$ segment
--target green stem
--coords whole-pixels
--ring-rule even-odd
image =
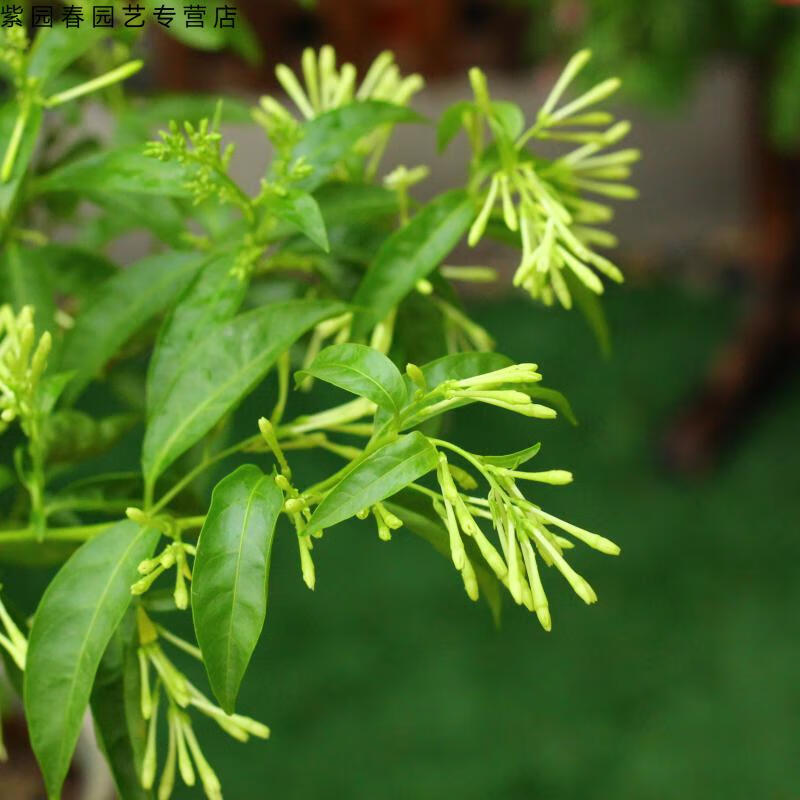
[[[96,500],[89,498],[84,499],[78,498],[74,498],[61,501],[55,501],[44,506],[44,515],[49,516],[59,511],[71,510],[72,511],[109,511],[111,512],[122,511],[131,506],[138,506],[140,502],[140,498],[129,498],[109,500]]]
[[[10,179],[18,153],[25,127],[27,123],[31,108],[31,102],[28,97],[21,102],[21,107],[14,126],[5,154],[0,172],[0,183],[6,183]]]
[[[457,453],[474,466],[492,486],[495,482],[491,475],[485,468],[481,461],[471,453],[447,441],[429,437],[429,441],[437,447],[445,448]]]
[[[46,534],[47,541],[67,541],[82,542],[92,538],[112,526],[117,522],[113,521],[90,525],[53,528],[47,529]],[[0,531],[0,545],[11,543],[34,541],[39,541],[38,532],[31,527],[5,531]]]
[[[31,526],[37,533],[39,541],[43,540],[46,526],[46,513],[44,505],[45,476],[44,469],[44,450],[39,423],[38,414],[34,413],[31,422],[31,428],[29,444],[29,449],[32,465],[30,480],[28,486],[31,502],[31,512],[30,516]]]
[[[60,105],[84,95],[93,92],[124,80],[140,70],[144,62],[140,60],[134,60],[120,66],[102,75],[73,87],[50,97],[44,103],[48,108]]]
[[[206,459],[195,467],[168,490],[151,509],[146,502],[148,513],[153,514],[164,507],[181,491],[197,477],[209,467],[227,457],[236,453],[261,440],[260,434],[247,438],[228,448],[222,450],[216,454]]]

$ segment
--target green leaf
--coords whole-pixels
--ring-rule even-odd
[[[603,356],[608,357],[611,353],[611,336],[609,327],[602,303],[596,294],[589,289],[571,270],[563,270],[562,272],[570,292],[577,306],[593,333]]]
[[[352,226],[354,222],[362,223],[397,213],[398,206],[396,193],[378,185],[347,182],[330,182],[319,187],[314,194],[327,226],[342,225]]]
[[[75,326],[66,337],[60,368],[66,370],[75,369],[75,376],[64,397],[69,402],[73,402],[89,382],[128,339],[148,320],[168,306],[187,284],[208,256],[202,253],[168,252],[143,259],[110,278],[99,290],[94,300],[77,319]]]
[[[270,198],[265,208],[280,219],[298,229],[304,234],[315,244],[327,253],[330,249],[325,223],[318,204],[314,197],[307,192],[294,189],[290,189],[283,195],[276,195]]]
[[[525,124],[525,119],[523,111],[517,104],[506,101],[496,101],[492,103],[492,110],[494,117],[512,142],[517,139],[522,132]]]
[[[110,449],[138,420],[138,414],[125,413],[98,418],[74,409],[63,409],[53,414],[47,419],[43,437],[46,463],[74,463],[100,454]]]
[[[427,500],[418,493],[411,491],[403,491],[389,502],[385,503],[386,508],[397,516],[410,531],[428,542],[452,564],[449,534]],[[486,602],[496,625],[500,623],[503,595],[500,584],[494,573],[487,568],[476,544],[471,538],[465,536],[464,543],[465,549],[475,571],[480,593]]]
[[[308,368],[297,373],[298,378],[307,374],[337,386],[352,393],[368,399],[391,414],[397,414],[407,400],[406,387],[401,374],[393,362],[380,352],[370,347],[359,344],[347,343],[328,347],[321,351]]]
[[[28,167],[35,148],[42,120],[42,112],[40,106],[35,106],[28,115],[10,177],[5,183],[0,182],[0,230],[13,218],[21,194],[20,189],[28,172]],[[3,105],[0,109],[0,161],[2,161],[20,110],[19,104],[12,102]]]
[[[209,18],[205,26],[188,28],[182,25],[174,25],[163,29],[165,33],[193,49],[211,51],[217,51],[229,48],[244,58],[249,64],[254,66],[260,63],[262,59],[262,53],[258,38],[250,25],[241,13],[237,11],[234,25],[230,27],[215,26],[213,16]],[[228,0],[226,6],[234,6],[233,0]]]
[[[79,232],[79,243],[91,248],[101,248],[120,235],[142,228],[150,231],[161,240],[176,249],[186,249],[184,217],[178,207],[176,199],[152,195],[127,194],[111,193],[99,191],[88,191],[84,193],[86,200],[93,202],[108,213],[97,219],[90,220],[84,229]]]
[[[31,48],[28,64],[28,76],[38,78],[44,83],[57,76],[67,67],[99,42],[106,35],[105,31],[86,25],[76,28],[67,29],[65,25],[55,25],[51,28],[44,28],[38,31]]]
[[[436,468],[437,462],[436,449],[422,433],[415,431],[385,445],[354,465],[334,487],[317,507],[308,523],[306,530],[309,534],[327,528],[353,516],[359,511],[392,496],[412,482]]]
[[[31,189],[34,194],[53,192],[87,192],[98,191],[115,194],[127,193],[150,194],[159,196],[188,197],[190,193],[185,186],[187,174],[183,166],[175,162],[163,162],[143,154],[140,146],[105,151],[74,160],[43,175],[33,183]]]
[[[266,475],[255,465],[243,465],[218,483],[213,491],[209,511],[200,534],[193,569],[192,592],[192,610],[195,630],[213,692],[225,711],[233,713],[240,685],[264,624],[267,606],[267,589],[274,530],[282,506],[283,498],[271,475]]]
[[[467,229],[474,215],[473,203],[464,190],[453,190],[439,196],[420,211],[406,224],[384,242],[358,288],[352,302],[358,309],[354,322],[354,336],[363,335],[384,318],[420,280],[433,271],[450,252]]]
[[[471,101],[460,101],[451,105],[442,113],[437,126],[437,149],[440,154],[445,150],[458,133],[462,126],[463,114],[474,109],[476,105]]]
[[[315,171],[297,185],[310,192],[326,180],[338,162],[351,151],[357,141],[379,127],[396,123],[419,122],[422,118],[415,112],[405,107],[383,101],[372,100],[355,102],[323,113],[303,124],[304,136],[293,151],[293,158],[303,158]]]
[[[344,305],[332,301],[306,300],[286,302],[259,308],[239,316],[220,326],[212,327],[194,350],[194,357],[177,365],[174,379],[162,401],[153,411],[145,435],[142,460],[146,480],[152,484],[165,468],[196,442],[261,381],[280,355],[304,333],[319,322],[344,311]]]
[[[495,456],[481,456],[481,460],[494,466],[510,469],[515,469],[535,456],[540,451],[541,443],[537,443],[525,449],[508,454]]]
[[[231,274],[235,256],[229,252],[215,257],[202,267],[196,277],[179,298],[175,306],[165,319],[158,336],[150,361],[147,378],[147,398],[148,418],[161,403],[173,381],[180,363],[195,361],[194,350],[203,340],[210,330],[216,329],[221,323],[226,322],[238,311],[249,285]]]
[[[34,249],[21,247],[12,241],[6,243],[0,254],[0,299],[11,304],[17,312],[25,305],[32,305],[35,309],[34,320],[38,336],[45,331],[55,329],[55,305],[48,267],[44,254]]]
[[[96,292],[99,285],[119,271],[118,267],[101,253],[85,248],[68,245],[51,243],[38,248],[37,253],[42,262],[46,265],[49,283],[57,294],[74,298],[82,303],[89,299]]]
[[[138,578],[137,565],[151,555],[159,537],[158,532],[141,528],[126,519],[82,545],[61,568],[47,588],[37,610],[30,635],[24,685],[25,714],[33,749],[42,770],[49,798],[58,798],[71,761],[99,663],[117,627],[122,620],[131,601],[130,585]]]
[[[73,371],[50,374],[46,373],[39,387],[38,394],[39,412],[47,416],[53,409],[69,383],[75,375]]]
[[[130,609],[113,635],[101,660],[90,698],[91,709],[98,743],[110,767],[120,797],[126,800],[146,800],[152,797],[152,792],[142,789],[139,778],[145,746],[147,727],[141,713],[140,694],[140,675],[135,642],[134,617]]]
[[[554,407],[561,414],[574,426],[578,426],[578,421],[567,398],[557,390],[545,387],[538,384],[526,384],[523,386],[518,386],[519,389],[527,394],[533,399]]]

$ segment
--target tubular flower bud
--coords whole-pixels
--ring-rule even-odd
[[[307,587],[313,591],[315,587],[315,570],[310,551],[310,540],[308,536],[298,535],[298,544],[301,563],[301,569],[303,580]]]
[[[52,344],[50,332],[44,332],[36,343],[33,307],[25,305],[16,316],[10,305],[2,305],[0,309],[0,435],[14,420],[19,420],[23,433],[32,440],[39,438],[41,413],[39,409],[38,391]]]
[[[26,663],[28,642],[8,612],[0,598],[0,620],[4,633],[0,633],[0,646],[6,650],[19,669],[24,671]]]
[[[165,640],[199,657],[199,650],[164,629],[155,627],[140,607],[137,611],[140,640],[139,655],[143,716],[149,722],[141,773],[142,786],[146,789],[154,787],[157,770],[156,745],[160,690],[166,695],[168,736],[167,754],[157,792],[158,800],[168,800],[174,787],[176,767],[186,785],[193,786],[198,775],[207,798],[221,798],[221,790],[215,774],[203,754],[193,729],[189,715],[180,709],[193,708],[216,722],[221,729],[239,741],[247,741],[251,735],[267,739],[270,729],[257,721],[238,714],[227,714],[195,688],[175,666],[163,651],[157,637],[160,632]],[[149,673],[151,666],[158,677],[155,691],[151,694]]]
[[[142,763],[141,779],[142,787],[147,790],[151,789],[154,784],[157,766],[156,755],[157,721],[157,716],[160,694],[158,684],[153,697],[152,709],[148,725],[144,757]]]
[[[387,51],[382,53],[373,61],[360,85],[357,86],[357,70],[350,62],[337,67],[335,51],[329,46],[324,46],[316,53],[309,47],[303,52],[301,60],[302,83],[289,67],[283,64],[277,65],[275,73],[278,81],[303,118],[310,120],[324,113],[348,104],[355,99],[359,101],[377,100],[405,107],[424,84],[421,76],[415,74],[404,78],[395,64],[393,54]],[[371,157],[369,172],[373,174],[390,135],[391,125],[386,125],[359,140],[354,147],[355,151]],[[267,118],[262,123],[272,139],[269,124],[279,120],[268,98],[261,98],[261,106]]]
[[[620,141],[631,130],[628,121],[614,123],[613,114],[594,108],[616,92],[620,84],[619,78],[606,79],[568,102],[561,103],[565,93],[590,58],[590,52],[584,49],[570,60],[536,116],[535,122],[515,139],[504,116],[490,98],[485,75],[476,68],[469,72],[477,110],[462,119],[473,146],[476,164],[484,154],[483,135],[486,123],[493,134],[499,163],[494,173],[477,172],[473,186],[478,196],[479,210],[467,237],[472,247],[481,239],[498,203],[497,216],[509,231],[520,236],[523,251],[513,283],[549,306],[555,299],[567,309],[573,305],[573,278],[598,295],[604,290],[597,272],[618,281],[623,277],[619,269],[605,259],[602,266],[590,244],[611,245],[614,237],[583,227],[582,223],[608,220],[612,212],[607,206],[585,200],[584,194],[590,193],[615,199],[635,198],[637,191],[625,182],[630,176],[630,164],[637,160],[640,153],[632,148],[610,153],[599,153]],[[525,146],[532,139],[577,142],[578,147],[549,163],[532,159]]]
[[[273,425],[267,418],[261,417],[258,421],[259,429],[267,445],[277,460],[281,470],[281,474],[286,477],[287,480],[291,480],[291,470],[278,441]]]
[[[596,602],[597,596],[590,584],[567,563],[563,552],[574,547],[572,539],[553,533],[547,526],[553,526],[603,553],[616,554],[620,549],[609,540],[551,515],[527,499],[517,485],[517,479],[563,485],[571,481],[572,474],[563,470],[528,472],[514,468],[536,455],[539,445],[505,456],[480,457],[439,439],[430,439],[438,450],[437,478],[442,497],[434,496],[433,507],[447,531],[454,564],[461,573],[469,596],[474,598],[476,589],[475,550],[466,549],[462,535],[472,540],[485,564],[508,590],[515,602],[534,612],[543,628],[549,631],[552,624],[549,607],[539,569],[538,559],[559,571],[578,596],[588,604]],[[453,479],[454,467],[448,463],[442,449],[455,451],[468,461],[490,485],[487,497],[461,494]],[[499,546],[499,550],[477,523],[483,519],[491,521]]]

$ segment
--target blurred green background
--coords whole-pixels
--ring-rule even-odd
[[[607,300],[616,343],[612,359],[603,363],[590,336],[573,316],[539,311],[523,300],[474,308],[479,320],[496,333],[500,352],[540,364],[547,382],[570,396],[582,425],[533,421],[523,442],[517,418],[499,411],[464,410],[457,426],[457,439],[479,452],[503,452],[542,438],[539,468],[566,467],[576,472],[573,486],[536,491],[544,507],[614,538],[623,547],[620,559],[575,550],[575,564],[597,588],[599,604],[585,608],[555,572],[545,575],[554,621],[553,633],[545,635],[532,615],[506,603],[501,629],[495,630],[485,605],[470,604],[452,567],[423,541],[401,529],[390,544],[379,542],[369,523],[344,524],[328,532],[315,551],[318,581],[313,595],[300,581],[297,554],[287,530],[276,539],[266,631],[243,686],[239,707],[272,726],[272,741],[239,746],[211,726],[202,732],[230,800],[260,797],[311,798],[594,798],[796,798],[800,789],[800,624],[798,476],[795,450],[800,438],[800,381],[778,397],[710,481],[684,483],[665,477],[654,457],[654,439],[676,402],[703,370],[710,352],[729,331],[736,310],[715,293],[691,294],[665,284],[615,291]]]
[[[736,331],[748,298],[724,288],[731,248],[750,273],[749,287],[784,296],[783,284],[762,276],[765,248],[740,246],[748,235],[772,237],[774,228],[759,219],[759,206],[796,221],[783,249],[798,248],[800,193],[779,188],[798,171],[796,137],[800,122],[800,8],[778,8],[768,0],[623,0],[500,3],[496,0],[320,0],[315,11],[302,10],[295,0],[241,2],[264,44],[265,64],[247,73],[237,58],[189,51],[154,39],[148,88],[231,92],[271,90],[274,62],[297,63],[301,47],[332,40],[342,57],[364,66],[382,47],[394,47],[404,71],[418,69],[433,80],[420,109],[431,117],[466,90],[465,68],[473,63],[488,67],[493,83],[531,112],[568,52],[587,41],[597,52],[598,69],[622,72],[636,101],[670,100],[675,117],[652,116],[634,108],[633,144],[646,152],[635,178],[643,198],[620,213],[621,267],[639,278],[605,297],[615,350],[606,361],[578,315],[547,311],[518,296],[470,307],[496,339],[499,352],[541,365],[546,384],[566,393],[581,423],[530,421],[523,441],[518,417],[480,407],[461,410],[452,438],[480,453],[511,451],[541,439],[540,468],[570,468],[577,479],[570,488],[532,487],[531,497],[552,512],[610,537],[623,546],[620,559],[578,548],[572,560],[600,595],[598,604],[585,608],[554,571],[545,575],[554,629],[545,635],[532,615],[506,601],[501,628],[495,629],[485,605],[469,603],[453,566],[405,529],[383,544],[369,522],[337,525],[316,547],[317,589],[311,594],[301,581],[296,548],[286,527],[275,542],[266,629],[240,694],[239,709],[271,725],[272,740],[241,745],[200,720],[202,743],[223,784],[226,800],[269,798],[380,800],[459,798],[466,800],[800,799],[800,479],[800,375],[766,398],[714,471],[694,480],[675,477],[659,463],[659,444],[685,399],[699,387],[716,352]],[[239,135],[242,179],[255,180],[265,156],[260,132]],[[409,165],[432,160],[433,134],[414,132],[401,141],[397,157]],[[465,162],[458,142],[430,181],[454,186]],[[333,456],[294,456],[295,472],[311,479],[338,464]],[[722,257],[706,259],[709,241],[728,236]],[[30,598],[38,595],[46,575],[29,573]],[[537,72],[519,69],[534,57],[545,60]],[[180,787],[175,796],[196,799],[201,792]],[[765,203],[774,184],[782,199]],[[130,462],[135,465],[138,443],[130,441]]]

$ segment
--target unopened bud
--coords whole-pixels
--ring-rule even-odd
[[[297,497],[299,498],[293,498],[287,499],[284,503],[284,508],[287,513],[298,513],[306,508],[306,502],[303,498]]]
[[[406,373],[412,381],[421,391],[426,392],[427,390],[427,382],[421,369],[416,365],[412,363],[408,363],[406,366]]]
[[[151,524],[151,520],[150,516],[137,507],[128,507],[125,511],[127,518],[142,526],[148,526]]]

